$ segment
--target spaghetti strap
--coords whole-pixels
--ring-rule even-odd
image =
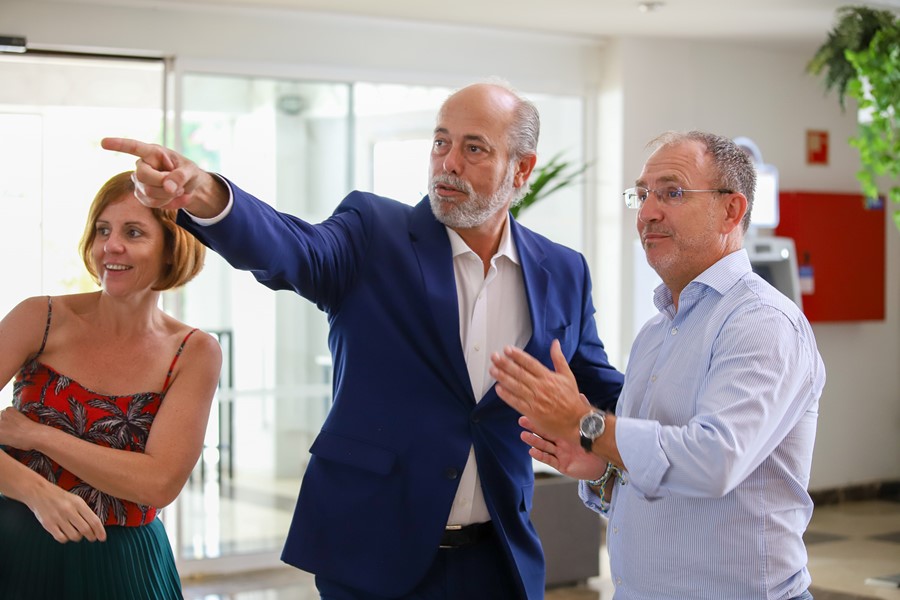
[[[48,294],[47,298],[48,306],[48,311],[46,324],[44,333],[41,345],[38,351],[35,355],[32,360],[36,360],[42,353],[45,347],[49,334],[50,327],[51,323],[52,313],[52,298]]]
[[[163,388],[163,394],[165,394],[169,386],[171,377],[178,359],[182,353],[184,347],[187,341],[198,328],[194,328],[186,335],[179,347],[172,361],[168,370]]]

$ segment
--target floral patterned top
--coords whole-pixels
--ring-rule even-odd
[[[44,348],[49,332],[53,305],[48,297],[48,318],[42,345],[36,356],[29,360],[16,375],[13,393],[13,405],[32,420],[51,426],[95,444],[127,451],[144,452],[152,424],[169,386],[172,372],[186,342],[196,329],[191,330],[182,341],[169,368],[161,393],[150,392],[121,396],[112,396],[96,393],[38,360]],[[106,525],[137,526],[152,522],[157,512],[156,508],[114,497],[95,489],[42,453],[35,450],[23,451],[7,446],[6,452],[50,481],[83,498]]]

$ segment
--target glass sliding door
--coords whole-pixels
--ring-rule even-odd
[[[185,321],[220,335],[226,359],[221,388],[210,421],[203,458],[178,501],[176,545],[182,575],[277,565],[313,440],[330,405],[331,377],[326,318],[315,306],[292,292],[274,292],[257,283],[250,274],[234,270],[213,252],[208,254],[205,270],[186,288],[181,307]],[[276,208],[312,222],[324,221],[350,189],[351,103],[350,85],[187,73],[181,78],[181,151],[205,169],[219,173]]]
[[[19,300],[32,295],[73,293],[97,289],[84,269],[77,248],[89,205],[101,184],[114,174],[133,168],[134,159],[101,150],[99,142],[103,136],[124,136],[158,142],[163,131],[165,66],[162,60],[86,57],[67,55],[28,55],[0,55],[0,252],[4,284],[0,288],[0,315],[5,315]],[[5,385],[0,395],[0,408],[11,403],[11,385]]]

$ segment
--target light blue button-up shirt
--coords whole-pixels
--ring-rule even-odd
[[[646,323],[634,341],[616,414],[616,442],[627,471],[624,485],[614,485],[607,532],[611,572],[618,600],[702,599],[781,600],[800,595],[810,584],[803,534],[814,508],[807,490],[816,429],[818,403],[826,376],[810,325],[797,306],[754,273],[744,249],[724,257],[690,283],[680,294],[677,314],[668,288],[657,287],[654,300],[660,313]],[[579,493],[588,506],[599,511],[598,499],[583,482]]]

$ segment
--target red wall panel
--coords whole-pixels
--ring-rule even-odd
[[[780,192],[780,223],[776,230],[776,235],[794,238],[800,268],[803,309],[810,321],[883,320],[885,315],[885,213],[883,200],[867,203],[862,195],[812,192]]]

